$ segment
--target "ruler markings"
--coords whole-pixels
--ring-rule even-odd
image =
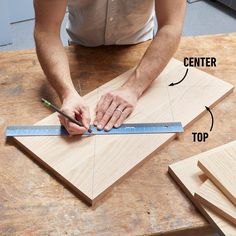
[[[93,132],[92,134],[86,132],[82,135],[90,135],[97,134],[95,135],[129,134],[143,134],[166,133],[176,133],[183,132],[183,128],[181,122],[168,122],[166,123],[136,123],[124,124],[117,128],[113,128],[109,131],[99,130],[93,126],[90,127]],[[69,135],[65,128],[59,125],[44,125],[38,126],[11,126],[7,127],[6,132],[6,137],[15,136],[56,136]]]

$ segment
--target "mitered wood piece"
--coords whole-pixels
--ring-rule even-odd
[[[212,211],[217,213],[234,224],[236,224],[236,209],[235,205],[220,191],[209,179],[204,182],[196,192],[193,196],[204,205],[212,209]]]
[[[200,168],[208,177],[234,204],[236,207],[236,145],[226,149],[223,149],[219,152],[201,159],[198,163],[198,165]]]
[[[232,236],[236,236],[236,227],[228,221],[223,218],[209,208],[201,204],[194,199],[194,194],[199,188],[206,180],[206,177],[199,167],[197,165],[198,161],[210,155],[213,155],[221,150],[225,148],[230,148],[236,145],[236,141],[234,141],[229,143],[199,154],[194,156],[178,162],[169,166],[169,172],[171,175],[180,186],[185,193],[193,202],[214,227],[216,227],[221,235]]]
[[[156,134],[144,135],[141,134],[137,135],[114,135],[104,136],[74,137],[20,137],[16,139],[20,144],[32,153],[34,157],[44,165],[57,176],[63,180],[65,184],[74,189],[87,202],[93,205],[98,199],[102,197],[107,190],[119,180],[137,167],[153,152],[174,138],[176,134]],[[233,86],[206,73],[196,69],[190,69],[189,77],[186,84],[181,84],[175,87],[168,87],[169,79],[181,78],[186,69],[181,62],[173,59],[162,73],[159,78],[155,80],[151,86],[140,99],[136,109],[126,121],[131,123],[142,122],[156,122],[179,121],[186,127],[189,124],[205,111],[205,106],[211,106],[232,91]],[[132,72],[131,70],[98,88],[84,97],[93,112],[100,96],[106,92],[119,87],[124,83]],[[36,124],[58,124],[57,114],[53,114]]]

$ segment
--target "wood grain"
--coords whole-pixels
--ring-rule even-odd
[[[212,182],[208,179],[201,185],[199,189],[195,192],[194,197],[204,205],[208,207],[218,214],[231,222],[236,225],[236,207]]]
[[[176,134],[159,134],[141,135],[121,135],[73,137],[74,138],[62,137],[17,137],[16,140],[24,147],[32,153],[34,157],[68,184],[74,188],[81,197],[93,206],[106,192],[115,183],[145,160],[153,151],[161,147],[167,142],[174,138]],[[157,122],[180,121],[185,127],[205,111],[205,105],[210,107],[232,91],[233,86],[201,71],[196,69],[190,69],[187,82],[175,87],[167,87],[171,79],[180,78],[186,69],[181,62],[173,59],[162,73],[140,99],[136,108],[126,122],[130,123],[149,122]],[[119,87],[126,81],[132,72],[131,70],[109,82],[90,93],[84,97],[91,110],[93,112],[100,96],[106,92]],[[36,124],[57,124],[58,121],[55,113]],[[197,100],[196,96],[201,93]]]
[[[194,198],[194,193],[198,191],[199,187],[206,181],[206,177],[197,165],[198,161],[210,155],[214,155],[221,150],[227,148],[231,148],[236,145],[236,141],[234,141],[229,143],[199,154],[181,161],[176,163],[169,166],[169,172],[176,182],[180,185],[182,189],[193,202],[205,216],[212,224],[212,225],[218,229],[219,233],[226,236],[232,236],[236,235],[236,227],[228,221],[223,218],[209,208],[198,203]]]
[[[51,111],[40,104],[41,96],[60,106],[60,102],[56,94],[48,84],[38,62],[35,50],[22,50],[24,51],[0,52],[0,178],[0,232],[4,235],[77,235],[111,235],[115,236],[126,235],[172,235],[183,235],[187,232],[191,235],[208,235],[206,229],[213,230],[211,226],[174,182],[167,172],[167,166],[180,160],[231,141],[236,140],[236,92],[232,93],[212,109],[215,119],[214,127],[206,143],[192,143],[192,132],[209,130],[211,121],[209,113],[205,113],[202,117],[187,128],[183,134],[162,149],[153,153],[143,165],[118,185],[103,198],[97,208],[88,207],[52,176],[44,171],[33,159],[27,158],[32,156],[22,150],[17,149],[11,140],[6,141],[4,135],[6,126],[16,124],[20,125],[33,124],[49,115]],[[76,88],[82,95],[86,94],[138,64],[139,61],[150,42],[130,46],[113,46],[93,48],[88,48],[71,46],[65,49],[69,59],[73,82]],[[229,34],[188,37],[183,37],[175,57],[182,61],[184,57],[199,56],[215,56],[217,60],[217,68],[200,68],[203,70],[236,86],[235,74],[236,66],[236,33]]]
[[[234,204],[236,207],[236,145],[226,149],[222,149],[220,152],[202,159],[197,163],[200,168],[208,177]]]

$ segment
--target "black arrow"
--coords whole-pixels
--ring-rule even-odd
[[[172,83],[168,85],[170,86],[174,86],[181,83],[186,77],[188,73],[188,69],[189,71],[188,67],[187,69],[184,76],[179,82],[175,83]]]
[[[209,111],[210,114],[212,119],[212,122],[210,130],[211,132],[214,124],[214,118],[212,113],[209,107],[205,106],[206,110]]]

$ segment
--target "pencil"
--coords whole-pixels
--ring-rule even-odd
[[[82,123],[79,121],[69,116],[63,112],[58,108],[45,99],[43,97],[41,100],[44,105],[45,103],[45,105],[59,113],[65,117],[70,121],[80,126],[84,127]],[[91,133],[92,133],[92,131],[89,127],[88,132]]]

